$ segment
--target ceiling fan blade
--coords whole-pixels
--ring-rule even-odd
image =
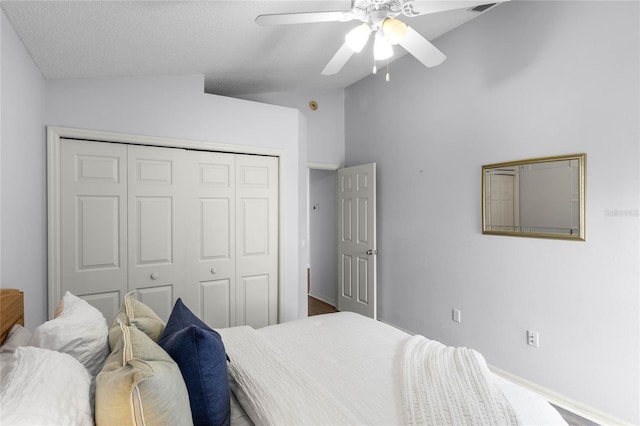
[[[403,6],[403,13],[407,16],[415,16],[442,12],[459,9],[467,9],[482,5],[487,5],[510,1],[508,0],[498,0],[494,1],[488,0],[442,0],[438,1],[426,0],[415,0],[405,2]]]
[[[431,43],[410,27],[407,27],[406,36],[399,43],[402,47],[415,57],[419,61],[429,68],[440,64],[446,59],[446,55],[445,55]]]
[[[352,13],[351,9],[346,11],[314,12],[293,13],[273,14],[259,15],[255,20],[256,23],[263,26],[279,25],[296,24],[308,23],[327,22],[335,22],[333,21],[344,22],[349,21],[353,19]]]
[[[339,72],[354,53],[345,42],[332,58],[329,62],[325,67],[321,73],[323,75],[333,75]]]

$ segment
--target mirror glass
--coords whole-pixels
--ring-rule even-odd
[[[492,164],[482,166],[482,215],[483,233],[500,235],[585,240],[585,153],[572,155],[548,157]]]

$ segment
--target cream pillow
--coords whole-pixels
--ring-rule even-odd
[[[150,307],[134,298],[135,290],[124,296],[122,304],[111,325],[111,329],[117,328],[118,320],[128,325],[133,325],[151,338],[154,342],[158,341],[165,327],[165,323]]]
[[[192,425],[189,397],[183,378],[178,366],[167,353],[142,331],[121,321],[117,321],[117,327],[110,330],[110,344],[114,348],[96,379],[96,387],[95,410],[96,424],[113,425]]]
[[[91,375],[95,376],[101,369],[109,353],[108,340],[108,328],[104,317],[101,312],[82,299],[67,291],[59,303],[56,313],[57,317],[40,325],[34,330],[29,345],[66,353],[72,356],[85,366]]]

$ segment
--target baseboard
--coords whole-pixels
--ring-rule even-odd
[[[326,170],[332,171],[333,170],[339,170],[342,166],[340,164],[330,163],[308,162],[307,161],[307,166],[309,169]]]
[[[489,369],[495,374],[524,388],[536,393],[545,399],[550,403],[590,421],[602,425],[630,425],[632,424],[602,411],[580,402],[574,400],[542,386],[518,376],[488,364]],[[378,319],[382,322],[396,328],[413,336],[415,333],[381,319]]]
[[[489,369],[495,374],[522,387],[538,394],[544,398],[550,403],[588,420],[601,425],[630,425],[630,423],[597,409],[567,397],[535,383],[493,366],[489,365]]]
[[[334,301],[323,296],[318,295],[310,291],[308,294],[309,296],[319,300],[334,307],[335,309],[337,306],[336,301]]]

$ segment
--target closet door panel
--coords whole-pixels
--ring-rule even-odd
[[[185,303],[211,327],[222,328],[236,325],[235,301],[236,285],[235,273],[236,249],[235,236],[236,216],[235,193],[235,156],[231,154],[193,151],[188,153],[191,191],[189,205],[189,230],[187,240],[187,275],[188,297]]]
[[[238,289],[236,300],[236,319],[239,324],[246,324],[256,328],[277,323],[278,311],[278,158],[237,154],[236,161],[236,198],[237,214],[236,241],[237,245],[236,280],[241,284]]]
[[[200,288],[200,295],[204,303],[202,307],[201,319],[212,327],[219,328],[224,328],[233,326],[232,315],[231,291],[231,278],[207,281],[201,281],[198,283]]]
[[[126,176],[127,172],[127,147],[117,144],[70,140],[63,140],[60,151],[60,274],[60,294],[69,291],[83,298],[100,310],[108,319],[112,318],[113,306],[118,305],[127,288],[127,218],[126,214],[127,192]]]
[[[273,308],[270,304],[270,297],[271,280],[268,274],[263,275],[256,275],[243,277],[239,285],[238,298],[237,302],[239,306],[237,313],[240,318],[239,322],[245,325],[249,325],[255,328],[263,327],[270,324],[270,314]]]
[[[159,286],[143,288],[138,288],[137,299],[148,306],[151,307],[158,316],[166,321],[170,315],[174,302],[172,285],[168,285],[164,286]]]
[[[186,159],[184,150],[130,145],[128,149],[128,173],[129,275],[129,290],[138,290],[138,296],[141,301],[151,307],[163,320],[167,320],[173,306],[173,302],[179,297],[185,297],[185,241],[187,217],[186,210]]]
[[[113,318],[114,318],[120,307],[122,296],[126,293],[123,291],[113,291],[115,292],[103,293],[96,293],[79,296],[100,311],[103,315],[109,326]]]
[[[172,228],[174,220],[174,199],[170,196],[162,197],[138,196],[135,200],[136,205],[135,208],[136,215],[135,219],[135,228],[137,232],[134,236],[137,243],[135,257],[136,261],[135,266],[150,265],[171,264],[173,260],[173,235]]]

